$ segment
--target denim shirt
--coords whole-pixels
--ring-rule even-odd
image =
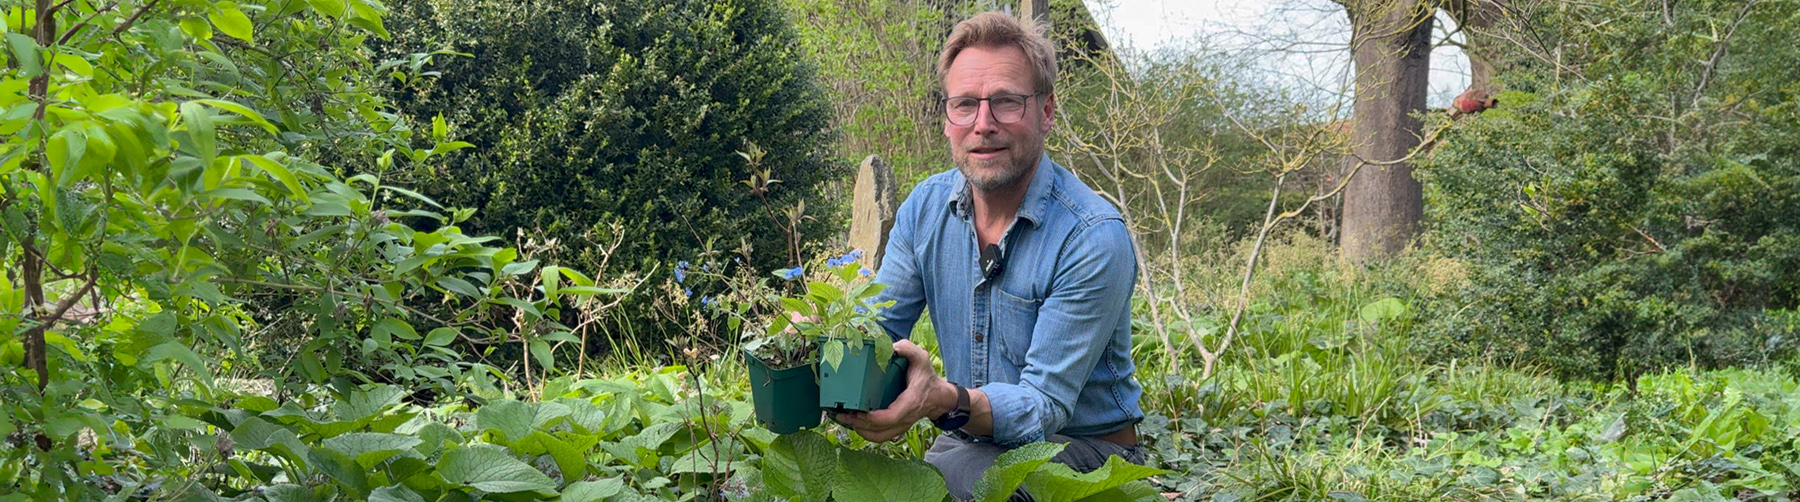
[[[948,381],[986,392],[993,410],[993,441],[1009,447],[1045,440],[1048,435],[1091,436],[1118,431],[1142,420],[1140,385],[1134,379],[1134,363],[1130,356],[1131,302],[1137,271],[1133,242],[1117,209],[1047,156],[1041,158],[1016,217],[1000,240],[1005,269],[995,278],[985,280],[979,266],[980,251],[972,220],[971,192],[964,176],[954,168],[918,184],[898,211],[876,280],[887,286],[876,301],[894,300],[881,325],[897,340],[909,336],[923,309],[929,307]]]

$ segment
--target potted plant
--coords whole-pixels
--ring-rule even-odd
[[[787,321],[777,321],[765,332],[747,332],[743,349],[747,365],[755,417],[773,432],[785,434],[817,426],[821,423],[821,411],[818,405],[820,390],[816,350],[810,340],[787,329]]]
[[[904,387],[907,360],[894,355],[890,336],[878,324],[880,311],[892,303],[870,304],[884,286],[872,281],[872,272],[859,266],[862,251],[858,250],[827,261],[825,281],[807,281],[804,295],[798,298],[782,298],[781,302],[797,331],[814,342],[819,352],[819,407],[835,411],[868,411],[886,408]]]

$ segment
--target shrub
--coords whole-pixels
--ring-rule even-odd
[[[1547,36],[1572,48],[1563,67],[1547,68],[1529,63],[1534,48],[1513,48],[1516,64],[1500,107],[1456,125],[1418,172],[1427,185],[1431,247],[1464,260],[1471,282],[1433,315],[1432,328],[1454,355],[1482,351],[1506,360],[1543,364],[1562,375],[1595,378],[1629,377],[1669,365],[1727,366],[1756,361],[1792,346],[1793,327],[1768,312],[1796,307],[1800,261],[1800,113],[1794,106],[1800,77],[1791,66],[1800,36],[1783,27],[1778,8],[1685,3],[1668,18],[1637,14],[1632,1],[1572,7],[1545,26]],[[1744,16],[1731,36],[1709,39],[1709,26],[1729,26]],[[1598,30],[1580,29],[1589,19],[1618,19]]]
[[[828,181],[845,178],[849,165],[830,159],[829,105],[801,53],[784,13],[770,1],[535,1],[448,0],[399,2],[391,19],[395,43],[375,44],[378,51],[396,55],[444,49],[463,54],[436,58],[437,79],[398,87],[393,98],[405,115],[426,118],[442,114],[457,137],[477,146],[439,170],[411,172],[424,194],[454,205],[479,208],[484,216],[470,231],[512,236],[524,231],[542,241],[556,238],[569,253],[563,263],[598,271],[611,244],[620,244],[611,262],[640,270],[685,256],[683,251],[717,240],[725,247],[744,245],[757,250],[752,265],[767,269],[789,262],[790,232],[808,243],[834,234],[837,197],[821,196]],[[738,152],[766,151],[759,164],[775,182],[762,194],[740,182],[752,178],[754,164]],[[804,200],[808,216],[792,227],[780,213]]]

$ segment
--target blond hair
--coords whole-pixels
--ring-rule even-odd
[[[1051,41],[1043,35],[1046,27],[1040,22],[1026,23],[1002,12],[986,12],[958,23],[951,33],[940,55],[936,69],[942,87],[949,69],[959,52],[972,47],[994,48],[1012,46],[1021,49],[1033,71],[1033,83],[1036,88],[1035,92],[1053,94],[1058,72],[1055,52]]]

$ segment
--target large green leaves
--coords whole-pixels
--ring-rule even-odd
[[[490,446],[473,446],[448,451],[438,464],[438,471],[445,481],[454,485],[466,486],[492,493],[506,493],[526,491],[554,491],[557,484],[546,475],[520,460],[502,448]]]
[[[840,476],[833,490],[836,500],[882,502],[941,502],[948,494],[944,479],[934,467],[923,462],[897,460],[881,454],[862,450],[845,450],[841,454],[844,475]]]
[[[1169,472],[1131,463],[1118,456],[1111,456],[1102,467],[1087,473],[1077,473],[1066,465],[1055,463],[1047,463],[1027,476],[1024,485],[1035,500],[1046,502],[1073,502],[1087,499],[1092,496],[1120,487],[1134,481]]]
[[[830,496],[840,472],[837,447],[815,433],[809,431],[784,435],[777,439],[764,454],[761,469],[764,485],[772,495],[802,502],[821,502]]]
[[[1026,480],[1029,475],[1062,451],[1065,445],[1056,443],[1040,442],[1017,448],[1000,455],[977,482],[972,491],[975,498],[982,502],[1004,502]]]
[[[419,438],[393,434],[354,432],[326,439],[323,443],[325,447],[343,454],[354,460],[363,468],[369,468],[403,451],[408,451],[422,442]]]

